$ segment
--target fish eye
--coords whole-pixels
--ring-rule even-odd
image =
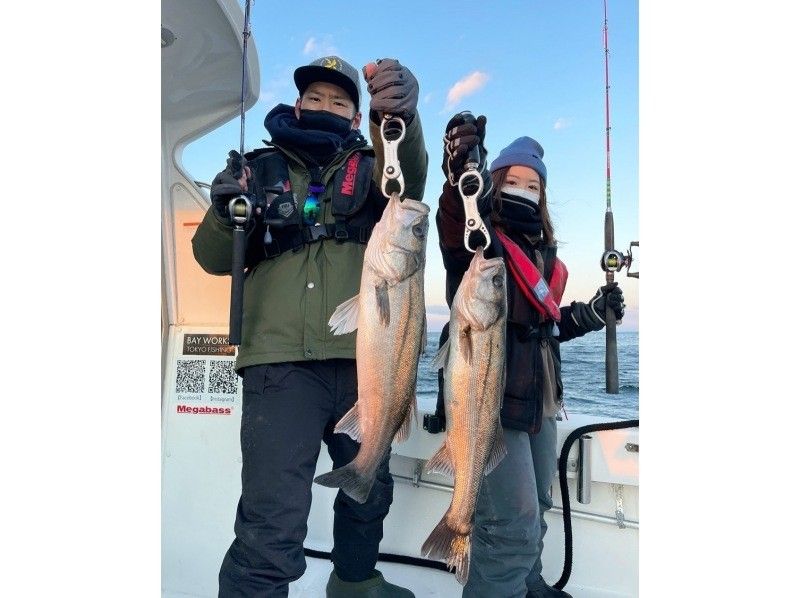
[[[502,288],[504,284],[504,278],[502,275],[498,274],[492,278],[492,282],[495,287],[498,288]]]
[[[416,238],[423,238],[425,235],[425,227],[421,224],[417,224],[412,227],[412,232]]]

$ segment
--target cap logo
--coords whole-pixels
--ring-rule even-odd
[[[341,64],[337,59],[333,57],[324,58],[321,66],[339,71],[341,71]]]

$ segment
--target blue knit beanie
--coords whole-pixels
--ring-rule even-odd
[[[539,174],[543,185],[546,186],[546,181],[547,171],[542,159],[544,151],[541,145],[535,140],[527,136],[523,136],[515,140],[508,146],[501,151],[496,159],[491,163],[490,172],[493,172],[501,168],[516,165],[526,166],[531,168]]]

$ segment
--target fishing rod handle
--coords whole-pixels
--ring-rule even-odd
[[[246,236],[245,231],[243,226],[235,226],[233,233],[233,246],[231,296],[229,328],[229,345],[234,346],[240,345],[241,339],[243,300],[244,272],[245,258]]]
[[[231,199],[228,206],[231,222],[234,227],[233,234],[233,244],[231,296],[229,327],[229,345],[240,345],[241,337],[245,257],[246,243],[246,236],[245,229],[252,216],[253,204],[247,196],[243,194]]]
[[[619,394],[619,388],[618,361],[616,326],[617,326],[616,316],[612,308],[607,305],[605,314],[606,330],[606,359],[605,363],[606,369],[606,393],[611,394]]]

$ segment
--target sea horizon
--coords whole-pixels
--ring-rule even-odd
[[[561,371],[564,390],[564,403],[567,416],[574,413],[619,419],[637,419],[639,410],[639,341],[638,330],[617,330],[619,392],[615,394],[606,393],[605,380],[605,335],[603,331],[591,333],[561,344]],[[435,409],[438,391],[437,373],[432,369],[432,362],[437,350],[441,330],[436,331],[429,329],[426,348],[420,360],[416,392],[419,406],[422,410],[431,411]]]
[[[427,331],[440,333],[449,320],[449,308],[444,305],[426,305]],[[617,328],[618,332],[639,332],[639,311],[638,307],[625,307],[625,314],[623,319]]]

